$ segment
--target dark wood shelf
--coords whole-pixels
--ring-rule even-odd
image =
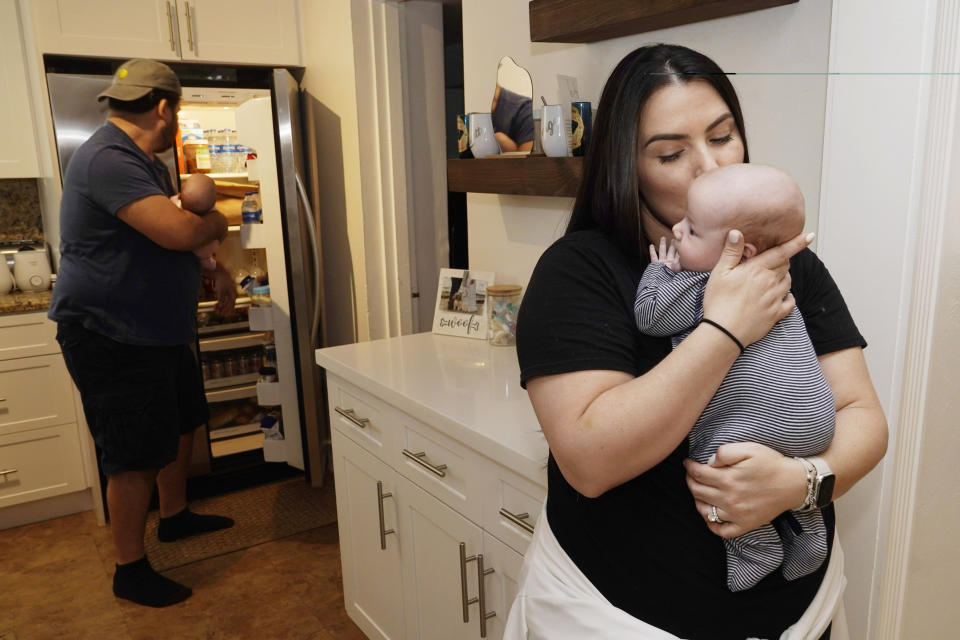
[[[723,17],[794,3],[799,0],[603,0],[602,4],[594,0],[531,0],[529,4],[530,39],[535,42],[587,43]]]
[[[540,157],[489,158],[479,159],[447,159],[448,188],[451,191],[546,196],[574,197],[582,177],[583,157]]]

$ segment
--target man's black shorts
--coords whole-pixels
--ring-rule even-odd
[[[191,432],[210,419],[197,360],[189,345],[167,346],[143,346],[120,343],[75,324],[58,323],[57,337],[68,369],[80,392],[89,429],[100,451],[101,470],[106,475],[124,471],[160,469],[176,459],[180,434]]]

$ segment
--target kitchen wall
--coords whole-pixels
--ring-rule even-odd
[[[323,314],[327,347],[369,339],[360,170],[358,107],[356,93],[351,5],[347,2],[301,2],[305,73],[302,84],[309,95],[306,117],[313,119],[318,163],[316,179],[320,191],[313,204],[319,216],[324,270],[325,309]]]
[[[557,74],[577,77],[581,99],[597,104],[606,76],[625,54],[644,43],[665,42],[684,44],[710,55],[723,69],[739,73],[732,80],[739,93],[747,126],[752,161],[780,166],[798,179],[807,203],[807,229],[817,229],[820,174],[830,30],[831,0],[812,0],[747,14],[589,44],[530,43],[527,3],[510,0],[463,0],[465,111],[489,111],[499,58],[508,54],[531,72],[536,103],[542,94],[550,104],[559,100]],[[470,268],[496,271],[498,281],[525,284],[540,254],[563,230],[573,199],[482,194],[468,194],[468,221]]]

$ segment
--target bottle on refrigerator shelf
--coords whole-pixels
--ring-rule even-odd
[[[246,193],[241,208],[242,222],[246,224],[262,222],[262,212],[258,192],[252,191]]]

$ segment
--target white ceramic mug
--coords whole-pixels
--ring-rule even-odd
[[[564,157],[568,155],[567,135],[563,115],[562,104],[544,105],[541,123],[541,142],[543,150],[548,157]]]
[[[490,113],[475,113],[470,113],[469,122],[469,143],[472,154],[476,158],[481,158],[500,153],[500,148],[494,136],[492,117]]]

